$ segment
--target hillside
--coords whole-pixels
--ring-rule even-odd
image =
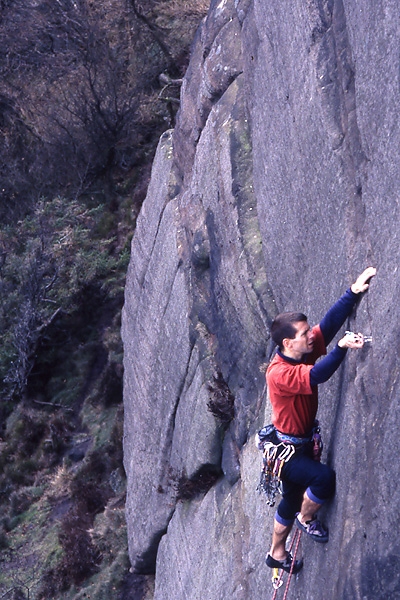
[[[135,572],[154,582],[154,592],[143,593],[145,600],[255,600],[272,596],[271,575],[263,560],[269,548],[274,511],[256,491],[262,459],[254,443],[255,432],[271,419],[262,373],[274,350],[269,338],[269,324],[278,311],[298,309],[306,313],[312,323],[318,323],[329,307],[369,263],[377,267],[378,274],[347,326],[372,336],[373,342],[360,353],[349,354],[343,367],[320,391],[320,411],[325,447],[323,458],[337,471],[337,495],[323,513],[332,535],[326,547],[303,539],[304,571],[291,585],[291,600],[367,600],[400,597],[397,511],[399,506],[396,430],[399,412],[396,300],[398,295],[399,221],[397,162],[399,143],[399,60],[397,44],[400,32],[397,5],[393,2],[362,0],[355,5],[345,0],[271,3],[260,0],[213,1],[197,35],[183,84],[176,126],[161,136],[146,197],[136,226],[126,284],[122,326],[124,349],[124,462],[127,475],[127,519],[130,561]]]
[[[0,9],[0,287],[0,378],[0,509],[0,597],[6,599],[138,599],[147,585],[145,579],[130,572],[125,519],[126,485],[122,452],[123,416],[122,394],[123,356],[120,328],[130,242],[149,181],[150,167],[160,135],[175,123],[181,78],[187,67],[190,44],[207,5],[184,0],[116,3],[112,0],[97,3],[41,0],[36,2],[2,2]]]

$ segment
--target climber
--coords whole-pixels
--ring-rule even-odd
[[[296,450],[293,456],[283,467],[281,475],[282,485],[282,499],[275,514],[271,548],[265,563],[272,568],[280,568],[289,572],[291,568],[292,556],[286,549],[286,541],[294,522],[296,526],[318,542],[328,542],[329,533],[316,517],[317,510],[335,494],[335,473],[330,467],[313,458],[312,433],[318,406],[318,385],[328,380],[338,368],[345,356],[348,348],[359,349],[363,347],[364,341],[362,334],[346,335],[340,339],[331,352],[316,364],[316,360],[326,353],[326,348],[351,313],[361,294],[368,289],[370,280],[376,273],[375,267],[368,267],[337,302],[333,305],[319,324],[311,329],[303,313],[283,313],[277,316],[271,325],[271,336],[278,349],[266,372],[267,383],[272,409],[272,420],[278,441],[293,444]],[[295,560],[292,572],[297,573],[303,566],[302,560]]]

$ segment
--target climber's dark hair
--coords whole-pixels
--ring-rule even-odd
[[[298,322],[307,322],[307,316],[299,312],[287,312],[278,314],[272,323],[270,331],[273,340],[282,351],[283,348],[282,343],[284,338],[292,339],[296,336],[296,331],[294,324]]]

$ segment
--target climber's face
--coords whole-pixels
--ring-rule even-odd
[[[293,358],[300,360],[303,355],[312,352],[314,344],[314,335],[307,321],[301,321],[293,324],[296,331],[295,337],[291,339],[287,338],[284,341],[284,346],[287,354]]]

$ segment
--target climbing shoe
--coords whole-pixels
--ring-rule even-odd
[[[313,539],[318,542],[323,543],[328,542],[329,538],[329,532],[316,518],[312,520],[308,521],[304,524],[299,520],[299,517],[296,517],[296,524],[299,529],[303,531]]]
[[[293,562],[293,566],[292,573],[296,574],[302,569],[303,565],[303,559],[293,561],[292,555],[288,552],[285,560],[281,561],[275,560],[269,553],[266,557],[266,563],[268,567],[272,568],[283,569],[284,571],[290,573],[292,565]]]

